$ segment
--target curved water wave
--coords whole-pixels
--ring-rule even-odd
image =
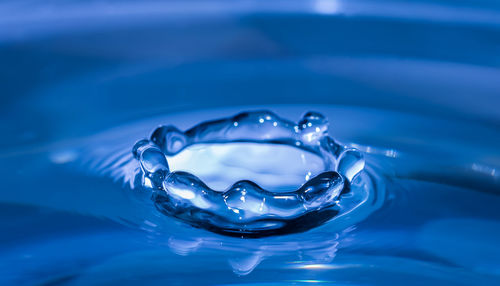
[[[132,151],[141,168],[141,187],[151,190],[156,207],[163,213],[180,219],[194,226],[229,235],[254,237],[303,231],[322,224],[339,213],[338,203],[344,193],[349,192],[352,180],[363,170],[365,162],[362,154],[357,150],[340,145],[332,138],[328,136],[328,121],[323,115],[315,112],[308,112],[296,123],[283,119],[268,111],[242,112],[232,117],[201,123],[184,132],[173,126],[161,126],[154,130],[149,140],[145,139],[136,143]],[[324,170],[313,178],[307,180],[299,189],[282,192],[275,192],[264,189],[256,183],[248,180],[239,180],[223,192],[212,189],[194,174],[181,171],[171,171],[167,156],[174,156],[190,146],[198,144],[234,143],[246,142],[287,145],[316,155],[323,160]]]

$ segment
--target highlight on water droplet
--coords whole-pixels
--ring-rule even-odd
[[[139,187],[152,191],[152,198],[157,209],[164,214],[177,218],[193,226],[222,234],[241,237],[259,237],[304,231],[320,225],[336,216],[342,209],[339,204],[345,194],[351,191],[351,183],[363,169],[365,164],[363,156],[358,150],[341,145],[328,135],[328,121],[321,113],[307,112],[297,123],[284,119],[269,111],[253,111],[240,113],[232,117],[203,122],[185,131],[180,130],[173,126],[161,126],[155,129],[150,138],[138,141],[131,151],[141,168]]]

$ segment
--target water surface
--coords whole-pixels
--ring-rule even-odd
[[[0,7],[1,146],[0,235],[0,284],[5,285],[273,285],[305,285],[313,283],[345,285],[498,285],[500,280],[500,212],[500,160],[499,103],[500,75],[498,4],[493,1],[416,1],[384,1],[376,5],[370,1],[313,1],[266,4],[243,0],[232,6],[223,1],[185,7],[183,3],[74,1],[68,2],[4,1]],[[147,192],[134,191],[126,164],[132,159],[131,148],[138,138],[146,138],[158,124],[172,124],[184,130],[202,121],[267,108],[286,118],[299,118],[307,109],[321,112],[331,120],[330,136],[363,152],[367,163],[363,176],[373,184],[373,190],[353,211],[306,232],[255,239],[229,237],[192,227],[157,211]],[[301,169],[288,181],[300,185]],[[227,186],[219,180],[213,180],[214,188]],[[198,152],[196,161],[210,162]],[[222,156],[211,162],[225,162]],[[240,179],[226,176],[223,181]],[[269,188],[277,181],[268,180]]]

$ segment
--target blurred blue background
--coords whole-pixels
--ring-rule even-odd
[[[0,131],[8,140],[3,140],[2,147],[7,148],[17,144],[30,145],[63,137],[87,134],[101,128],[144,116],[188,109],[240,105],[285,104],[330,104],[362,106],[443,117],[480,121],[498,128],[500,120],[498,109],[500,105],[500,4],[496,1],[353,1],[331,0],[303,1],[34,1],[16,0],[0,2],[0,82],[2,117]]]

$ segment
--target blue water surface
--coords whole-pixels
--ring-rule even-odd
[[[340,0],[290,1],[52,1],[5,0],[0,3],[0,166],[0,285],[488,285],[500,285],[500,93],[500,4],[496,1],[346,1]],[[308,110],[318,111],[330,119],[329,135],[339,141],[363,152],[367,164],[362,176],[371,183],[366,199],[352,211],[305,232],[252,239],[226,236],[193,227],[157,211],[147,191],[132,188],[127,165],[133,144],[161,124],[171,124],[184,131],[199,122],[229,116],[242,111],[264,109],[295,120]]]

